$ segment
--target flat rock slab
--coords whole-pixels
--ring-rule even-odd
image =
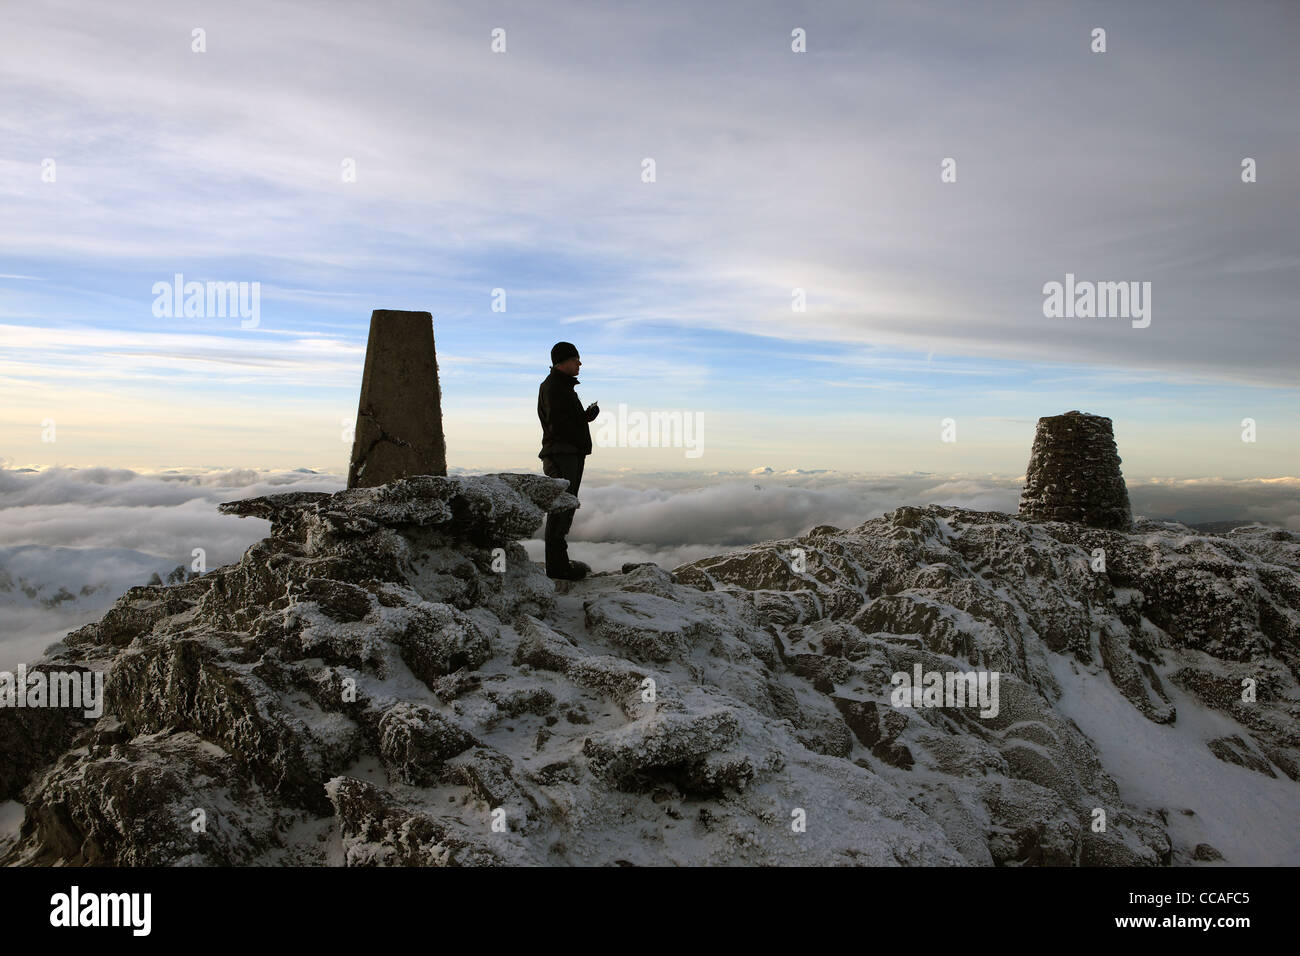
[[[347,488],[376,487],[397,479],[421,475],[446,476],[446,451],[442,424],[441,399],[431,313],[376,309],[372,314],[360,399],[347,483]]]

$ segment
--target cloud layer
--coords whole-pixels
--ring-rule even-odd
[[[32,656],[73,628],[98,618],[107,604],[130,585],[146,583],[151,572],[191,565],[193,548],[204,548],[208,569],[236,561],[249,546],[270,533],[267,521],[218,515],[217,502],[288,490],[338,491],[345,483],[340,475],[229,469],[200,472],[145,473],[105,468],[28,471],[0,468],[0,574],[38,586],[41,592],[27,599],[19,589],[0,596],[0,668]],[[570,538],[571,554],[600,570],[617,570],[624,562],[653,561],[667,568],[750,543],[799,535],[822,523],[847,529],[902,505],[941,504],[981,510],[1016,511],[1019,480],[981,476],[814,474],[699,474],[612,475],[595,471],[586,481]],[[1300,531],[1300,481],[1236,481],[1232,480],[1129,482],[1135,514],[1190,523],[1232,520],[1258,520]],[[62,587],[77,595],[86,586],[102,588],[92,596],[49,608],[40,602]],[[524,543],[534,561],[542,559],[542,542],[536,539]]]

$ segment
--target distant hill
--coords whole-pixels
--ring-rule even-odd
[[[1248,527],[1254,525],[1260,525],[1266,527],[1283,527],[1279,524],[1242,519],[1193,523],[1188,526],[1196,530],[1213,534],[1229,532],[1239,528]]]

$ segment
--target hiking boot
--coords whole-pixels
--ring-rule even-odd
[[[547,573],[552,579],[561,580],[575,581],[584,579],[590,573],[590,567],[583,562],[577,561],[570,561],[567,569],[553,574],[549,569]]]

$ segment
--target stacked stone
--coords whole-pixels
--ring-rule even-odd
[[[1039,419],[1019,506],[1021,518],[1072,522],[1100,528],[1127,530],[1132,528],[1131,508],[1114,438],[1111,418],[1071,411],[1064,414]]]

